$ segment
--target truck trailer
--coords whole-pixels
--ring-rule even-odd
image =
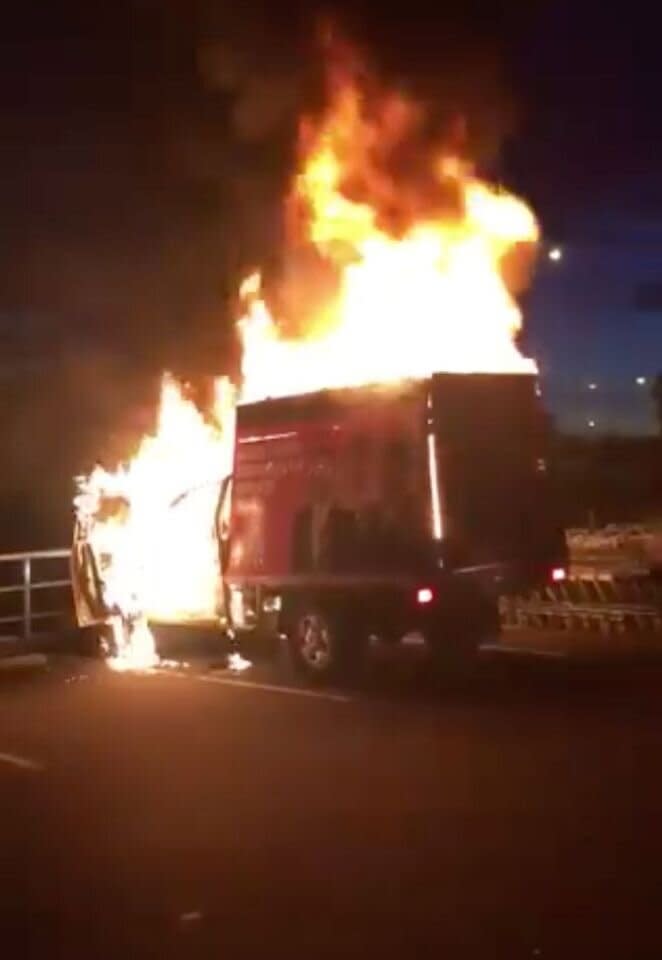
[[[237,636],[286,637],[294,664],[311,680],[326,681],[356,669],[370,640],[393,644],[413,635],[425,641],[437,663],[450,670],[471,664],[482,641],[498,633],[498,595],[523,590],[562,576],[566,561],[565,538],[550,496],[546,454],[548,428],[535,376],[526,374],[442,374],[420,380],[264,400],[238,407],[233,476],[223,485],[217,520],[228,628]]]

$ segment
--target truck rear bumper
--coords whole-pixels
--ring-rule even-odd
[[[288,610],[300,608],[302,601],[339,613],[349,629],[359,637],[377,637],[381,642],[398,644],[404,640],[406,645],[423,645],[465,643],[469,640],[478,643],[485,637],[495,638],[499,631],[497,597],[474,577],[448,575],[414,580],[371,581],[367,578],[332,578],[307,581],[301,577],[294,582],[288,578],[281,582],[247,581],[228,584],[234,601],[229,606],[236,629],[265,629],[269,621],[276,630],[279,621],[283,632],[287,632]]]

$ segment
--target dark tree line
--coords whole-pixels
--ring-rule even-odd
[[[658,373],[654,379],[651,388],[651,393],[655,406],[656,416],[658,423],[658,427],[661,437],[662,435],[662,373]]]

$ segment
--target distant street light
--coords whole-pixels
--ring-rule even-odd
[[[589,419],[587,423],[588,423],[588,427],[592,429],[596,427],[596,421],[592,419]]]
[[[647,381],[646,377],[642,376],[638,376],[636,379],[636,384],[640,386],[645,386],[647,382]]]
[[[588,389],[592,391],[596,391],[598,384],[595,382],[590,382],[588,385]]]
[[[558,246],[554,246],[549,250],[548,255],[548,259],[554,262],[558,262],[562,260],[563,254],[562,249]]]

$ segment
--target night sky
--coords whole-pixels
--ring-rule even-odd
[[[216,370],[229,361],[232,345],[229,299],[244,266],[272,258],[278,247],[278,206],[291,165],[295,117],[302,107],[314,105],[319,94],[319,55],[311,41],[321,8],[297,3],[248,3],[233,12],[220,3],[136,0],[109,4],[23,3],[4,21],[0,61],[3,133],[0,157],[0,324],[4,360],[39,343],[47,351],[81,342],[124,358],[128,367]],[[538,357],[562,416],[575,407],[577,384],[592,379],[623,393],[616,405],[622,414],[634,376],[662,370],[662,125],[659,30],[635,3],[615,7],[566,1],[493,4],[488,15],[478,3],[449,4],[433,13],[415,0],[391,17],[385,5],[365,2],[327,4],[326,8],[369,52],[385,78],[424,98],[441,123],[458,111],[467,116],[470,144],[482,168],[532,201],[549,242],[562,244],[565,256],[559,265],[543,260],[526,303],[529,344]]]

